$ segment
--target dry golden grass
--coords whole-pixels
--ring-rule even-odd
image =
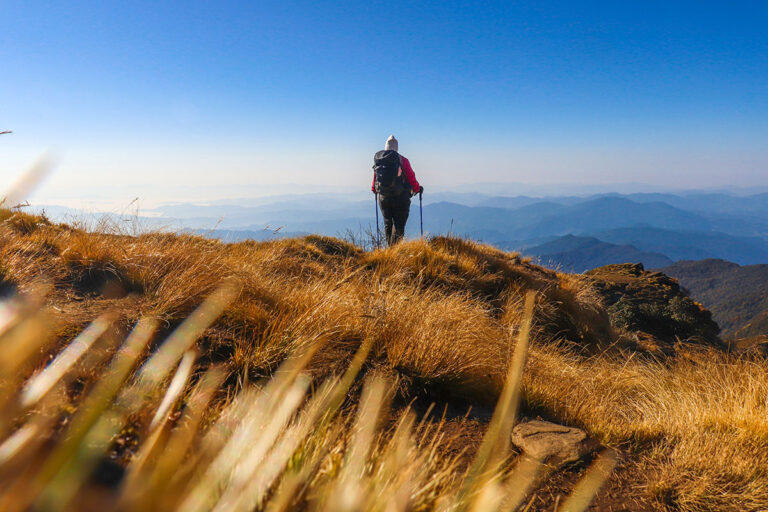
[[[525,385],[526,397],[531,406],[544,408],[568,423],[582,426],[607,443],[624,447],[638,457],[638,468],[646,477],[638,482],[649,496],[661,504],[684,510],[762,510],[768,506],[768,362],[761,357],[727,355],[713,350],[703,351],[691,357],[658,362],[638,358],[629,360],[607,355],[586,359],[565,354],[550,347],[540,347],[532,352]]]
[[[524,297],[533,292],[531,343],[521,389],[525,410],[581,427],[622,453],[620,468],[629,485],[621,491],[654,508],[688,510],[759,510],[768,508],[768,410],[768,363],[705,350],[660,361],[611,349],[622,333],[614,332],[596,294],[582,278],[549,271],[487,246],[453,238],[406,242],[388,250],[365,252],[343,241],[319,236],[259,243],[226,244],[193,236],[156,233],[127,236],[101,225],[94,230],[51,224],[43,218],[0,209],[0,289],[10,286],[25,294],[42,281],[50,284],[45,313],[52,319],[53,342],[43,354],[56,354],[99,314],[109,313],[120,332],[127,332],[141,319],[158,325],[151,347],[172,331],[225,282],[232,295],[213,325],[199,331],[194,370],[177,378],[184,392],[170,395],[136,391],[143,405],[111,412],[123,419],[118,460],[130,466],[123,506],[132,509],[153,501],[159,488],[171,489],[169,505],[190,509],[184,497],[197,496],[202,504],[221,498],[220,508],[250,507],[260,502],[267,510],[284,510],[299,502],[305,507],[377,507],[384,496],[413,509],[495,507],[506,510],[515,485],[505,482],[514,453],[490,464],[500,476],[487,479],[485,461],[470,466],[443,422],[423,421],[402,407],[425,392],[446,399],[489,405],[503,397],[517,337],[526,321]],[[195,467],[209,467],[223,450],[245,456],[226,444],[243,420],[269,411],[277,422],[244,432],[235,447],[256,446],[285,473],[267,474],[247,460],[241,460],[237,476],[219,468],[207,476],[195,474]],[[354,363],[354,353],[371,349],[359,371],[369,376],[359,409],[352,397],[361,396],[360,379],[341,384],[338,378]],[[13,369],[18,376],[4,387],[9,389],[48,361],[31,353]],[[317,350],[283,381],[276,370],[290,354],[300,354]],[[84,369],[71,377],[91,396],[97,372]],[[79,395],[46,405],[52,411],[77,410]],[[50,430],[59,416],[41,410],[35,432]],[[152,418],[164,395],[177,416]],[[91,367],[104,372],[114,348],[107,346]],[[323,396],[335,387],[350,393],[343,406]],[[38,499],[55,500],[69,480],[63,479]],[[171,368],[166,361],[162,380],[152,380],[158,389],[169,385]],[[16,422],[6,427],[20,439],[31,434]],[[195,425],[201,436],[183,437],[183,424]],[[504,432],[512,425],[509,418],[492,420]],[[183,404],[210,404],[204,415]],[[341,407],[340,412],[326,419],[320,411]],[[172,352],[177,362],[190,343]],[[26,440],[31,454],[44,448]],[[375,399],[369,389],[390,390]],[[276,395],[263,395],[272,385],[280,388]],[[100,440],[116,433],[104,427]],[[478,445],[465,446],[474,458]],[[278,384],[263,382],[274,375]]]
[[[229,283],[204,300],[136,370],[132,372],[156,329],[157,321],[142,318],[103,371],[93,364],[113,353],[95,348],[101,341],[113,346],[108,315],[96,320],[24,383],[17,377],[25,360],[10,361],[0,376],[3,398],[0,417],[18,425],[0,441],[0,507],[4,510],[73,510],[115,508],[122,510],[283,510],[296,507],[317,510],[362,510],[401,511],[439,508],[443,510],[501,510],[514,483],[505,472],[506,448],[518,402],[534,297],[531,293],[515,356],[498,408],[471,470],[463,477],[455,457],[440,454],[442,420],[438,425],[416,424],[415,415],[406,407],[388,432],[379,430],[395,390],[390,380],[374,371],[367,377],[356,412],[344,409],[345,398],[375,346],[372,329],[341,376],[331,376],[310,394],[311,379],[305,372],[308,363],[328,342],[318,338],[284,361],[272,377],[255,386],[245,386],[235,396],[221,402],[209,415],[209,428],[201,428],[208,407],[227,374],[220,366],[209,367],[192,386],[192,371],[197,355],[194,343],[237,296]],[[17,297],[5,303],[0,343],[12,347],[19,342],[45,348],[45,336],[24,330],[24,325],[45,323],[28,297]],[[100,491],[90,476],[111,446],[122,439],[127,427],[139,437],[117,490]],[[68,410],[67,389],[77,378],[95,381],[85,397]],[[597,481],[584,481],[583,499],[589,502],[607,475]],[[487,508],[488,495],[493,496],[495,506]],[[62,423],[61,414],[72,418]]]

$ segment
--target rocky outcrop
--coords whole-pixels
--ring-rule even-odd
[[[768,264],[746,265],[742,266],[724,260],[709,259],[696,261],[681,261],[659,270],[679,280],[680,284],[694,297],[712,311],[714,319],[722,329],[721,336],[733,340],[764,335],[768,335],[768,268]]]
[[[724,347],[719,337],[719,326],[713,321],[711,313],[700,304],[691,299],[675,279],[660,272],[646,271],[642,264],[616,264],[597,268],[585,273],[592,281],[594,288],[601,296],[614,328],[633,334],[640,343],[659,343],[663,351],[671,350],[676,342],[685,342]]]

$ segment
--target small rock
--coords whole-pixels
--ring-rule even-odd
[[[594,443],[589,440],[586,433],[582,430],[540,420],[533,420],[516,425],[513,429],[511,436],[512,442],[527,454],[542,461],[557,465],[578,461],[594,449]]]

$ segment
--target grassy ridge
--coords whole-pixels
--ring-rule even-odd
[[[0,213],[0,287],[28,294],[43,278],[48,287],[45,314],[52,319],[52,343],[45,353],[57,354],[98,315],[105,315],[119,339],[142,319],[157,326],[146,342],[155,347],[225,282],[230,296],[218,317],[202,328],[190,364],[177,368],[179,390],[170,399],[169,414],[154,414],[163,397],[148,401],[155,406],[133,411],[113,442],[123,442],[115,457],[129,471],[121,484],[150,499],[158,481],[168,484],[168,465],[159,476],[141,471],[168,448],[186,421],[199,424],[201,435],[186,444],[204,443],[236,418],[267,411],[289,423],[300,408],[311,415],[322,387],[309,391],[309,382],[333,382],[355,365],[354,353],[369,351],[359,370],[369,378],[361,396],[359,379],[351,380],[338,418],[311,436],[294,423],[299,441],[294,447],[276,425],[275,443],[265,443],[265,455],[290,452],[310,438],[308,454],[292,473],[266,480],[278,498],[280,487],[324,490],[300,494],[306,506],[319,506],[336,495],[334,490],[366,476],[365,490],[348,491],[369,500],[372,492],[401,492],[407,506],[428,509],[458,500],[451,492],[466,478],[478,445],[461,441],[470,421],[421,421],[401,405],[426,394],[429,399],[494,404],[503,392],[520,328],[526,323],[525,294],[534,296],[530,345],[521,388],[525,411],[583,427],[604,443],[622,450],[622,463],[612,485],[644,507],[690,510],[755,510],[768,507],[765,467],[768,462],[767,365],[763,359],[736,358],[707,348],[660,362],[629,350],[631,334],[611,326],[599,295],[584,277],[552,272],[490,247],[451,238],[404,243],[392,249],[369,253],[336,239],[320,237],[230,245],[197,237],[163,234],[123,235],[103,225],[97,230],[51,225],[44,219],[2,209]],[[312,354],[276,386],[297,405],[279,412],[280,403],[255,399],[254,385],[273,375],[290,354]],[[77,409],[83,396],[92,396],[99,374],[84,368],[53,410]],[[504,485],[485,487],[470,499],[498,505],[508,498]],[[218,497],[238,501],[245,488],[235,478]],[[105,368],[118,343],[114,342],[90,368]],[[370,414],[391,426],[380,432],[369,424]],[[210,403],[202,415],[188,419],[196,410],[189,403]],[[45,366],[45,358],[30,358],[30,369]],[[408,483],[389,481],[392,474],[408,474]],[[159,388],[169,384],[169,375],[151,381]],[[132,447],[126,425],[134,425],[136,444]],[[256,401],[262,409],[249,412],[245,401]],[[179,506],[191,490],[178,490]],[[501,462],[514,464],[514,452]]]

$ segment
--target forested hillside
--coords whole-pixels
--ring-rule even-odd
[[[768,335],[768,264],[742,266],[722,260],[709,259],[700,261],[682,261],[670,266],[664,267],[658,270],[678,279],[683,287],[688,289],[691,295],[712,311],[713,317],[721,327],[724,336],[738,338]]]

